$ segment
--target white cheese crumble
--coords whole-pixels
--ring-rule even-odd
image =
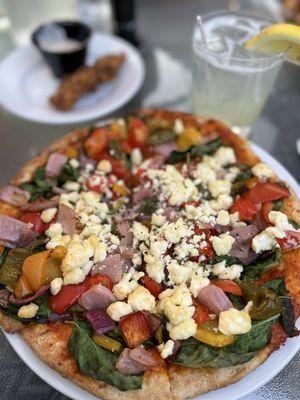
[[[220,179],[216,179],[216,180],[209,182],[208,186],[209,190],[214,198],[219,198],[217,197],[223,194],[228,195],[229,195],[231,191],[231,182],[226,180]]]
[[[143,157],[140,149],[138,148],[134,148],[131,152],[131,161],[134,166],[139,166],[142,162],[143,161]]]
[[[152,312],[154,312],[155,308],[155,297],[151,294],[149,290],[144,287],[140,285],[128,296],[128,304],[132,307],[133,311],[140,311],[144,310]]]
[[[117,301],[108,306],[108,307],[106,310],[107,313],[112,320],[118,322],[124,316],[130,314],[133,310],[130,304],[125,303],[127,302]]]
[[[42,221],[45,223],[48,223],[52,221],[55,216],[57,212],[57,208],[55,207],[51,208],[49,208],[42,211],[41,216],[40,216]]]
[[[98,163],[97,168],[98,170],[102,172],[107,173],[107,174],[112,172],[112,166],[110,161],[105,159],[103,160],[102,160]]]
[[[169,340],[165,343],[161,343],[161,344],[157,346],[157,348],[159,351],[162,358],[165,359],[172,355],[174,347],[174,343],[175,344],[173,340]]]
[[[174,121],[174,130],[177,135],[179,135],[183,133],[185,128],[183,123],[181,119],[177,118]]]
[[[295,230],[295,228],[289,222],[287,215],[279,211],[270,211],[268,215],[268,218],[271,223],[276,226],[276,228],[283,230]]]
[[[225,166],[236,163],[236,158],[234,150],[232,148],[228,147],[221,146],[215,153],[214,156],[215,160],[222,166]]]
[[[258,163],[254,166],[253,166],[251,170],[254,176],[258,177],[260,179],[265,179],[269,178],[274,177],[274,173],[272,169],[267,165],[263,163]]]
[[[248,333],[251,329],[251,319],[248,313],[244,310],[240,311],[234,308],[230,308],[230,309],[226,311],[222,311],[219,315],[219,321],[218,330],[222,333],[226,335],[234,335]]]
[[[59,293],[63,284],[63,282],[62,278],[58,277],[51,281],[50,286],[50,290],[53,296]]]
[[[235,238],[231,236],[227,233],[225,233],[218,236],[213,236],[212,239],[212,245],[214,249],[218,256],[223,255],[227,255],[230,251],[235,240]]]
[[[38,309],[39,307],[35,304],[33,303],[31,303],[27,305],[23,305],[18,311],[18,317],[21,318],[29,319],[35,317],[36,313],[37,315]]]

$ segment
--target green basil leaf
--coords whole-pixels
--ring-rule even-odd
[[[187,150],[182,152],[178,151],[172,151],[167,162],[170,164],[174,164],[186,160],[187,156],[191,158],[199,157],[204,155],[207,154],[211,154],[215,152],[221,145],[221,138],[218,138],[210,142],[196,146],[192,146]]]
[[[30,202],[32,202],[40,198],[44,198],[47,199],[53,197],[54,193],[52,192],[52,188],[57,185],[57,179],[53,178],[49,179],[46,179],[45,174],[45,167],[40,167],[36,169],[33,180],[30,182],[21,183],[20,187],[25,190],[29,191],[31,195]]]
[[[115,354],[108,350],[101,347],[94,342],[91,337],[91,329],[87,323],[83,321],[76,321],[72,334],[69,340],[68,346],[69,350],[75,359],[81,372],[96,379],[103,381],[116,387],[120,390],[124,391],[141,388],[142,385],[143,375],[137,375],[127,376],[119,372],[115,369],[115,365],[118,358],[118,354]]]
[[[78,170],[73,167],[69,164],[65,164],[62,169],[57,179],[58,185],[58,186],[62,186],[63,185],[68,181],[77,181],[79,174]]]
[[[146,215],[151,215],[157,210],[159,206],[159,202],[158,202],[156,197],[149,197],[142,200],[141,203],[139,210],[140,213]]]
[[[285,283],[283,278],[277,278],[266,283],[264,286],[271,290],[275,291],[279,297],[280,302],[282,309],[279,321],[282,325],[289,337],[293,337],[298,335],[297,327],[296,329],[295,324],[295,316],[293,307],[291,299],[288,294]]]
[[[0,256],[0,268],[3,263],[5,259],[9,252],[9,249],[8,248],[4,248]]]
[[[281,199],[273,201],[273,206],[272,210],[277,211],[281,211],[283,207],[283,201],[284,200]]]
[[[232,295],[234,294],[229,293],[225,294],[228,296],[234,307],[235,308],[239,310],[242,310],[245,306],[246,305],[244,301],[243,300],[242,296]]]
[[[193,368],[201,368],[205,367],[210,368],[220,368],[238,365],[247,362],[252,358],[262,349],[270,343],[271,337],[271,329],[278,316],[276,316],[271,318],[253,323],[252,328],[248,333],[239,335],[233,344],[219,349],[207,345],[193,338],[190,338],[181,342],[181,346],[175,358],[174,363]]]
[[[264,253],[255,260],[256,261],[251,264],[246,266],[244,266],[244,270],[242,278],[244,280],[250,280],[259,279],[262,274],[280,263],[281,257],[280,251],[276,249],[272,250],[274,251]]]
[[[236,257],[225,255],[220,255],[222,256],[217,256],[210,260],[209,263],[211,265],[219,263],[223,261],[226,261],[226,265],[229,266],[235,264],[240,264],[240,262]]]
[[[300,225],[294,220],[290,218],[288,220],[291,225],[296,229],[299,229],[300,227]]]

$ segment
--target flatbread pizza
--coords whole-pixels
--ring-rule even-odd
[[[42,360],[62,375],[101,399],[186,399],[236,382],[260,365],[289,338],[299,334],[294,324],[300,309],[300,210],[299,201],[291,189],[277,177],[275,171],[258,159],[245,140],[237,136],[221,123],[183,113],[163,110],[140,110],[125,117],[110,121],[106,124],[74,132],[55,142],[26,164],[0,193],[0,325],[8,332],[20,334]]]

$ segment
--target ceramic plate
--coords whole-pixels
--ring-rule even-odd
[[[253,391],[266,383],[283,369],[286,364],[290,361],[300,348],[300,336],[288,339],[284,346],[275,352],[260,366],[238,382],[229,386],[199,396],[194,400],[236,400],[245,395]],[[52,369],[47,366],[36,356],[19,334],[9,334],[5,333],[6,337],[14,349],[24,362],[41,378],[46,382],[59,391],[74,400],[95,400],[99,399],[80,388],[76,385],[61,376]],[[254,152],[265,162],[275,170],[279,177],[290,184],[300,198],[300,189],[296,181],[282,165],[262,149],[256,145],[252,145]],[[300,321],[298,318],[298,328]]]
[[[11,53],[0,65],[0,104],[10,112],[23,118],[37,122],[52,124],[59,124],[78,123],[101,117],[116,110],[129,101],[137,92],[143,83],[145,71],[143,60],[137,50],[130,44],[119,37],[106,35],[101,33],[95,33],[91,38],[87,60],[87,64],[93,64],[96,59],[109,53],[126,53],[126,60],[117,78],[109,83],[100,85],[95,91],[84,96],[78,101],[72,110],[64,112],[54,109],[49,102],[49,98],[59,84],[59,80],[54,78],[49,68],[36,48],[32,45],[20,48]]]

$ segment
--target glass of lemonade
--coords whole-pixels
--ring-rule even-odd
[[[192,96],[193,110],[195,114],[216,118],[231,126],[234,132],[246,137],[250,134],[251,126],[260,113],[272,89],[275,80],[284,59],[285,54],[264,54],[246,49],[244,45],[247,40],[272,23],[259,17],[240,13],[226,12],[214,13],[204,17],[202,21],[207,43],[205,44],[198,25],[195,26],[193,38],[194,61],[193,66],[193,83]]]

